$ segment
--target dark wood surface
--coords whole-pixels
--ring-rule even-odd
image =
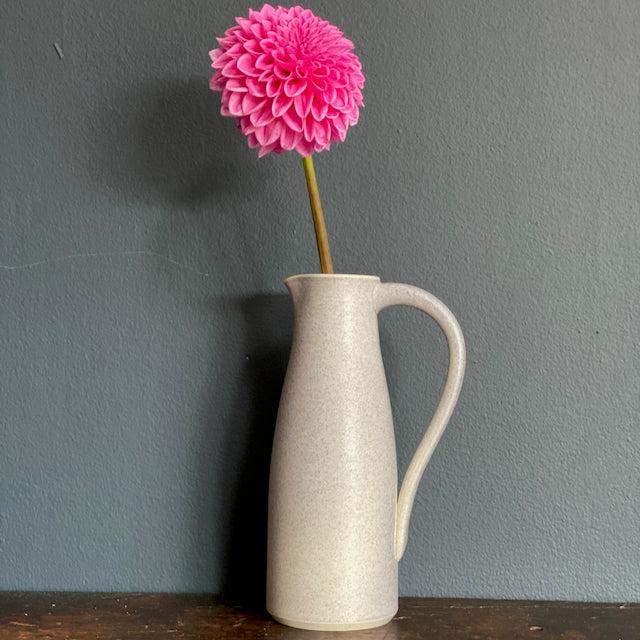
[[[410,598],[401,598],[398,615],[386,626],[366,631],[350,632],[309,632],[286,627],[272,621],[264,611],[251,611],[212,595],[156,594],[0,592],[0,640],[138,640],[142,639],[221,640],[262,638],[296,640],[321,640],[327,638],[349,638],[367,640],[623,640],[640,640],[640,604],[607,604],[560,602]]]

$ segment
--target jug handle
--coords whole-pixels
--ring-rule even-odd
[[[406,549],[409,523],[412,508],[420,480],[432,454],[451,416],[459,395],[465,370],[465,346],[462,331],[452,312],[436,297],[417,287],[398,283],[379,283],[374,291],[374,304],[376,313],[386,307],[397,305],[412,306],[426,313],[436,321],[444,333],[448,344],[449,362],[448,372],[443,393],[434,415],[406,471],[397,500],[396,513],[395,546],[395,557],[398,562]]]

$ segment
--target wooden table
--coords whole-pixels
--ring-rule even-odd
[[[0,640],[142,640],[209,640],[255,639],[321,640],[328,638],[384,640],[640,640],[640,603],[598,604],[594,603],[401,598],[398,615],[386,626],[366,631],[352,632],[309,632],[286,627],[271,620],[263,610],[252,611],[211,595],[169,594],[0,592]]]

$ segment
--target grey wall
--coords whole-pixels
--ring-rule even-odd
[[[0,589],[229,591],[259,596],[263,582],[265,498],[270,440],[290,341],[291,319],[283,277],[318,269],[300,159],[295,153],[257,159],[231,121],[218,115],[219,95],[208,92],[209,48],[248,6],[241,2],[10,0],[2,4],[3,37],[1,265]],[[468,373],[458,409],[425,475],[414,511],[407,553],[400,566],[403,595],[616,600],[640,600],[640,330],[639,150],[640,142],[640,4],[636,1],[456,1],[347,2],[310,0],[308,7],[337,25],[355,42],[367,79],[361,120],[342,145],[315,157],[336,271],[367,273],[424,287],[444,300],[458,316],[468,343]],[[381,314],[381,337],[396,421],[400,470],[404,471],[442,387],[447,354],[439,330],[417,312],[396,308]]]

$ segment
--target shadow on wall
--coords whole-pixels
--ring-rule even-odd
[[[210,305],[224,326],[240,327],[238,344],[231,339],[220,349],[222,380],[216,380],[211,390],[212,398],[210,414],[201,435],[200,449],[192,453],[199,472],[194,499],[196,547],[186,552],[198,557],[197,579],[189,578],[189,584],[209,584],[219,576],[224,592],[246,606],[264,607],[266,572],[266,531],[269,464],[277,410],[291,342],[292,310],[288,295],[214,296]],[[199,209],[203,216],[233,212],[239,198],[260,194],[269,170],[265,163],[246,162],[249,151],[233,120],[219,116],[220,97],[207,89],[208,78],[163,79],[131,89],[95,106],[84,124],[84,168],[96,188],[137,203],[152,204],[170,215],[151,248],[171,256],[178,253],[179,235],[190,235],[183,215]],[[250,247],[242,246],[234,250],[246,251],[249,266],[252,259]],[[221,461],[217,469],[212,469],[212,458]],[[200,220],[193,225],[201,232]],[[147,215],[141,207],[139,215]]]
[[[268,213],[269,185],[273,183],[272,169],[267,162],[255,162],[256,151],[248,148],[242,136],[238,134],[234,119],[220,116],[220,95],[209,90],[207,77],[189,78],[161,78],[115,95],[89,109],[84,128],[84,169],[97,188],[125,206],[117,210],[138,238],[145,236],[143,248],[190,264],[194,255],[201,255],[202,271],[225,274],[224,286],[234,288],[236,274],[229,266],[232,262],[247,265],[246,275],[252,278],[263,278],[257,250],[262,241],[255,233],[256,212]]]
[[[223,594],[252,609],[264,609],[266,576],[267,507],[270,455],[279,401],[291,344],[292,320],[292,308],[289,296],[282,294],[229,298],[225,301],[240,318],[244,329],[242,357],[244,364],[226,422],[215,435],[225,453],[225,460],[220,471],[226,480],[234,477],[234,483],[228,486],[231,513],[224,515],[227,525],[225,546],[215,552],[222,554],[223,580]],[[201,469],[211,469],[208,456],[201,460]],[[203,523],[204,527],[215,527],[214,523]],[[237,416],[243,416],[242,423],[238,423]]]
[[[129,197],[147,202],[193,207],[215,195],[235,196],[262,182],[260,172],[266,170],[264,164],[246,162],[246,144],[238,134],[233,119],[220,116],[220,95],[209,90],[207,77],[160,79],[114,97],[110,103],[102,102],[91,111],[84,130],[89,156],[86,163],[91,180],[104,189],[117,191]]]

